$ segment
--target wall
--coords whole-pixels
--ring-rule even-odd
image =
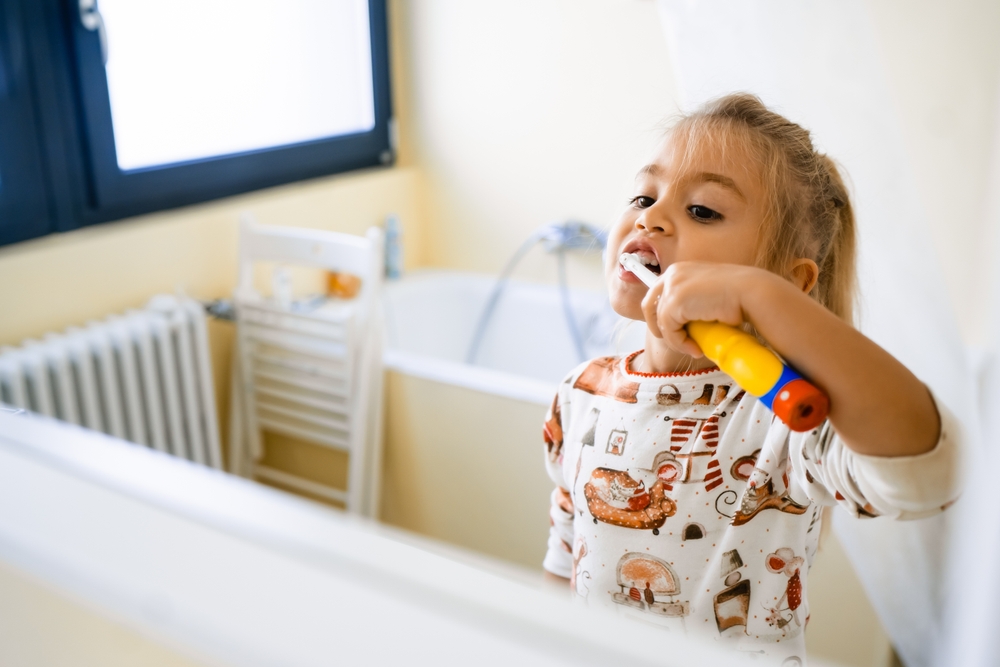
[[[667,115],[675,111],[671,69],[654,2],[593,0],[517,0],[501,3],[470,3],[453,0],[429,0],[404,5],[409,53],[407,77],[416,92],[412,103],[415,151],[428,182],[427,260],[431,264],[495,273],[531,232],[549,221],[574,218],[604,226],[616,219],[628,196],[634,174],[647,157]],[[534,252],[517,275],[537,280],[551,280],[554,272],[552,260]],[[573,282],[601,288],[598,257],[575,260]]]
[[[387,213],[397,212],[406,220],[419,220],[421,215],[417,171],[410,166],[313,180],[190,207],[92,227],[0,248],[0,304],[6,316],[0,319],[0,343],[16,343],[22,338],[144,304],[151,294],[181,290],[196,298],[215,298],[229,295],[235,285],[237,226],[241,212],[251,211],[260,223],[310,226],[362,234],[371,225],[380,224]],[[413,246],[419,250],[419,234]]]

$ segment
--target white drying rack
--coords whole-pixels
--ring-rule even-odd
[[[231,468],[233,472],[270,481],[345,504],[348,511],[374,517],[377,513],[381,462],[382,336],[380,301],[384,262],[381,230],[373,227],[365,237],[319,230],[259,225],[244,217],[240,231],[240,278],[235,298],[237,333],[231,436]],[[253,286],[253,267],[256,262],[272,262],[348,273],[362,278],[361,291],[352,299],[320,299],[305,307],[289,305],[261,295]],[[339,489],[261,464],[263,454],[262,429],[346,452],[349,456],[347,489]]]

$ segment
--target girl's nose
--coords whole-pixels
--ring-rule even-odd
[[[667,219],[652,213],[647,209],[635,220],[635,226],[637,230],[645,231],[651,233],[668,233],[672,231],[673,227]]]

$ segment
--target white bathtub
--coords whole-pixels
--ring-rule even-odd
[[[568,326],[558,287],[508,281],[483,335],[474,366],[465,363],[476,327],[497,277],[491,275],[444,271],[422,271],[388,285],[386,292],[387,367],[403,373],[505,397],[548,405],[558,383],[580,360]],[[641,348],[644,327],[637,325],[625,327],[625,322],[611,310],[605,294],[582,290],[569,291],[573,314],[584,337],[586,358]]]
[[[548,499],[552,486],[544,471],[541,425],[559,382],[579,361],[566,322],[557,287],[510,282],[502,295],[482,342],[476,366],[464,363],[476,324],[496,277],[467,273],[430,271],[416,273],[388,286],[386,295],[387,347],[385,459],[381,518],[388,523],[537,569],[544,554],[548,525]],[[615,352],[617,316],[609,309],[604,294],[578,291],[570,293],[574,314],[588,338],[585,351],[588,357]],[[631,326],[621,342],[621,349],[639,349],[643,327]]]

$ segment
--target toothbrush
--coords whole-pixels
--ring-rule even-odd
[[[700,347],[707,358],[715,363],[744,389],[759,398],[776,415],[794,431],[800,432],[814,429],[825,420],[829,411],[829,400],[825,393],[810,383],[752,336],[741,330],[718,322],[691,321],[686,326],[687,332]],[[658,277],[645,266],[636,254],[626,253],[619,258],[620,264],[651,288]]]

